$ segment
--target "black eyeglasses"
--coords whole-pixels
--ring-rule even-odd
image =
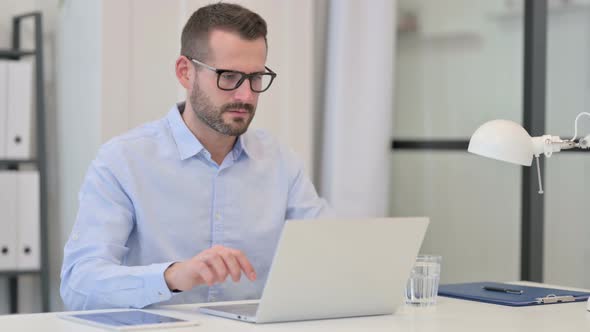
[[[250,88],[253,92],[260,93],[266,91],[270,86],[277,75],[276,73],[269,68],[265,66],[266,72],[257,72],[248,74],[239,71],[222,69],[215,68],[193,58],[185,56],[191,61],[208,69],[217,73],[218,74],[217,83],[218,88],[225,91],[230,91],[239,88],[243,82],[247,79],[250,81]]]

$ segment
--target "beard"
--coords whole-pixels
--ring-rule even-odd
[[[238,136],[246,132],[254,116],[256,109],[254,105],[246,103],[230,103],[217,107],[213,104],[209,98],[199,87],[195,79],[195,81],[192,92],[189,99],[192,108],[196,115],[201,121],[214,130],[224,135],[233,136]],[[246,110],[249,116],[247,118],[235,117],[226,122],[223,118],[223,114],[232,110],[233,109],[241,109]]]

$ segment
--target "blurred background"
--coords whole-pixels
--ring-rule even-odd
[[[465,145],[476,128],[487,121],[500,118],[523,123],[524,87],[525,0],[247,0],[235,1],[261,14],[269,26],[268,66],[280,75],[270,91],[261,97],[253,126],[269,129],[280,141],[294,149],[302,159],[320,194],[343,216],[429,216],[432,221],[420,252],[443,255],[441,282],[522,280],[522,261],[539,261],[540,272],[532,280],[568,286],[590,288],[590,243],[590,224],[584,210],[590,160],[584,152],[562,153],[547,160],[543,166],[545,192],[543,209],[541,249],[523,256],[523,168],[467,154]],[[42,18],[42,42],[43,132],[33,125],[30,135],[43,134],[44,157],[32,156],[32,168],[38,167],[41,175],[40,236],[41,262],[38,269],[24,273],[0,270],[0,314],[65,310],[59,294],[62,253],[77,213],[77,194],[86,171],[99,146],[111,138],[145,122],[162,118],[173,104],[184,99],[185,93],[174,76],[174,63],[179,54],[181,29],[194,10],[212,1],[187,0],[1,0],[0,5],[0,51],[13,49],[13,17],[38,11]],[[545,132],[565,138],[573,137],[575,115],[590,108],[590,0],[548,0],[546,8],[546,91],[544,101]],[[20,48],[34,50],[36,31],[32,20],[24,19],[20,27]],[[582,118],[579,133],[590,133],[590,121]],[[12,161],[0,164],[9,169],[21,163]]]

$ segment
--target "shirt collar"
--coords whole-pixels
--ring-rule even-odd
[[[173,137],[177,146],[181,160],[187,159],[201,152],[204,148],[201,143],[186,125],[181,116],[181,110],[184,111],[185,103],[178,103],[172,107],[167,116],[167,119],[169,123]]]
[[[238,160],[238,159],[243,152],[245,156],[250,157],[250,154],[246,145],[246,141],[244,137],[244,135],[240,135],[237,140],[232,151],[234,160]]]
[[[173,106],[167,115],[167,119],[171,129],[172,134],[178,149],[181,161],[192,157],[198,154],[205,149],[201,143],[190,130],[182,118],[181,113],[183,111],[186,103],[182,102]],[[231,152],[234,160],[237,160],[241,155],[243,151],[246,156],[250,155],[246,146],[245,140],[243,135],[238,137],[238,138]]]

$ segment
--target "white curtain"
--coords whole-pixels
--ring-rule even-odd
[[[337,215],[352,217],[375,217],[389,215],[390,185],[390,153],[393,106],[394,56],[396,9],[396,1],[388,0],[339,0],[329,2],[327,37],[325,105],[321,176],[321,192],[334,208]]]

